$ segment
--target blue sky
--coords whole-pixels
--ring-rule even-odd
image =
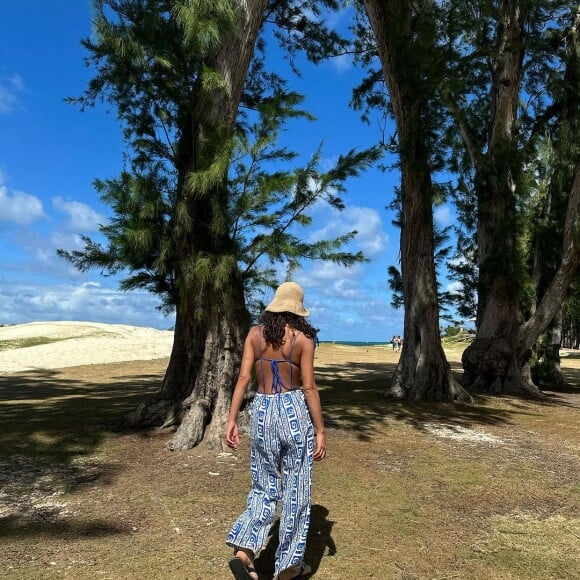
[[[80,234],[98,239],[98,224],[105,223],[111,214],[92,188],[93,179],[113,177],[120,171],[124,146],[114,112],[104,104],[83,113],[63,100],[68,96],[80,96],[92,74],[84,64],[80,40],[91,33],[89,0],[30,0],[22,2],[0,2],[0,15],[3,31],[0,37],[0,324],[61,320],[81,320],[169,328],[174,321],[157,310],[158,298],[146,292],[119,292],[117,278],[103,277],[97,270],[82,274],[56,256],[56,249],[80,249]],[[403,332],[403,312],[391,309],[387,277],[387,266],[398,264],[399,232],[392,226],[393,212],[386,210],[400,177],[394,172],[385,174],[375,169],[347,183],[346,210],[341,214],[320,203],[313,212],[314,222],[304,237],[334,236],[355,229],[360,232],[352,249],[361,249],[371,262],[347,269],[326,263],[307,264],[294,278],[303,285],[312,323],[321,329],[320,340],[383,341]],[[302,78],[287,76],[291,88],[305,95],[304,108],[317,117],[317,122],[294,121],[284,134],[284,143],[300,153],[304,162],[324,140],[323,156],[328,163],[351,148],[366,148],[382,138],[379,124],[365,125],[348,105],[352,89],[361,75],[346,57],[319,66],[305,65]],[[444,205],[434,213],[439,224],[450,225],[454,211]],[[348,12],[336,18],[347,19]]]

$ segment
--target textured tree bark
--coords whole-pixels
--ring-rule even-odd
[[[218,449],[222,447],[222,440],[227,420],[232,391],[239,367],[247,323],[243,307],[237,316],[233,315],[225,316],[221,313],[212,316],[204,345],[204,354],[191,393],[182,403],[182,419],[176,432],[168,446],[172,450],[186,450],[199,444],[205,436],[205,440],[210,448]]]
[[[524,26],[519,2],[507,2],[502,3],[500,50],[494,67],[492,84],[493,96],[489,136],[486,154],[474,158],[478,191],[478,235],[480,262],[480,279],[477,333],[475,340],[463,354],[464,380],[463,384],[473,390],[495,393],[507,393],[543,396],[531,379],[529,363],[532,346],[559,310],[578,266],[580,247],[577,234],[580,204],[580,163],[573,159],[571,177],[565,180],[570,183],[560,264],[533,314],[528,320],[524,320],[519,303],[519,282],[517,270],[518,259],[515,233],[517,176],[519,172],[519,162],[516,119],[525,46]],[[578,79],[578,29],[580,20],[576,17],[570,36],[567,72]],[[566,121],[572,127],[578,127],[578,93],[573,90],[564,105]]]
[[[210,283],[199,285],[187,270],[188,258],[201,255],[215,261],[234,252],[227,227],[216,231],[214,218],[227,216],[226,168],[224,168],[223,181],[216,184],[212,193],[201,198],[187,192],[187,173],[181,178],[187,210],[193,224],[192,230],[182,241],[183,265],[181,275],[182,293],[177,307],[174,343],[169,364],[161,390],[153,399],[141,405],[126,418],[129,425],[142,427],[159,426],[165,427],[178,426],[167,447],[172,450],[184,450],[196,446],[205,438],[209,447],[218,449],[224,446],[223,435],[248,323],[242,279],[234,274],[228,287],[221,284],[219,291]],[[198,99],[190,115],[191,121],[183,135],[179,150],[186,173],[207,169],[220,152],[218,148],[232,135],[247,73],[268,2],[264,0],[239,0],[239,23],[234,34],[229,34],[205,64],[223,79],[225,85]]]
[[[427,92],[419,72],[412,65],[412,3],[405,0],[365,0],[364,5],[377,42],[377,46],[397,126],[402,177],[401,186],[402,197],[401,260],[405,313],[404,344],[399,364],[387,394],[404,399],[456,402],[466,402],[472,399],[453,377],[442,347],[439,332],[439,315],[434,258],[433,221],[432,207],[433,193],[426,138],[423,132],[424,96]]]
[[[499,25],[499,49],[493,69],[492,84],[492,106],[486,154],[475,160],[478,207],[479,284],[478,293],[477,333],[474,341],[463,354],[464,384],[475,390],[491,392],[519,392],[524,388],[520,372],[521,362],[516,355],[519,326],[523,321],[519,301],[519,281],[513,272],[518,260],[515,229],[517,176],[519,172],[518,161],[514,155],[517,145],[517,113],[523,61],[523,27],[519,2],[504,2]]]
[[[179,423],[183,415],[182,408],[182,402],[191,394],[204,353],[204,343],[199,339],[205,335],[205,326],[195,319],[190,301],[185,297],[177,307],[173,346],[167,370],[160,391],[149,400],[142,403],[125,417],[125,425],[132,428],[165,427],[170,427]]]

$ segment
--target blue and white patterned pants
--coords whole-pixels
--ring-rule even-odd
[[[300,389],[272,395],[258,393],[254,399],[251,418],[251,472],[252,486],[247,499],[247,510],[236,520],[225,542],[230,546],[250,549],[255,553],[264,546],[276,513],[277,502],[281,500],[279,544],[276,553],[275,576],[287,568],[300,565],[303,561],[310,518],[312,465],[314,444],[313,427],[303,393]]]

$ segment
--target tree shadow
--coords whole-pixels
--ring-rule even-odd
[[[425,423],[440,422],[460,427],[469,428],[474,426],[507,425],[512,424],[517,415],[538,416],[538,408],[514,397],[498,397],[474,395],[475,404],[467,405],[427,402],[407,402],[390,399],[385,396],[389,377],[395,370],[395,364],[367,362],[350,362],[319,368],[316,372],[326,423],[331,427],[353,433],[361,440],[369,440],[380,430],[385,429],[389,421],[401,421],[423,431]],[[540,405],[574,406],[569,402],[556,396],[548,396],[543,400],[533,400]],[[457,377],[461,372],[460,363],[451,363],[452,370]],[[488,402],[501,399],[506,402],[501,409]]]
[[[329,510],[324,506],[314,503],[311,507],[311,516],[304,561],[310,565],[314,574],[319,568],[324,555],[333,556],[338,552],[331,533],[334,522],[328,519]],[[267,544],[255,560],[255,566],[260,578],[272,578],[275,570],[275,555],[279,542],[279,518],[271,528]]]
[[[56,507],[44,504],[39,498],[69,493],[89,484],[110,484],[119,474],[122,468],[118,463],[110,464],[91,457],[107,436],[114,432],[114,424],[148,394],[158,389],[161,377],[155,374],[139,375],[137,365],[134,376],[129,368],[111,365],[111,374],[107,381],[100,381],[92,376],[90,366],[56,370],[43,370],[0,376],[0,487],[2,491],[0,498],[0,536],[30,537],[44,534],[89,536],[125,533],[125,528],[112,523],[100,521],[87,522],[75,521],[69,516],[61,518]]]
[[[0,456],[17,452],[68,462],[74,457],[92,452],[100,443],[105,433],[113,432],[121,417],[136,406],[146,395],[155,393],[161,381],[160,375],[121,375],[108,382],[95,382],[84,376],[72,378],[57,370],[46,370],[0,377],[0,406],[2,410],[2,422],[0,426]]]
[[[49,537],[69,538],[74,537],[86,539],[106,537],[110,536],[133,533],[128,526],[122,526],[102,520],[94,520],[79,522],[66,520],[32,521],[24,521],[18,517],[9,517],[0,519],[2,525],[0,528],[0,538],[7,538],[12,537],[16,538]]]

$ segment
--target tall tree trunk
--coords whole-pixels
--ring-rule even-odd
[[[498,32],[497,51],[492,73],[492,103],[486,152],[474,154],[475,147],[468,145],[475,166],[478,203],[478,226],[479,272],[477,330],[476,338],[463,354],[464,380],[463,384],[473,390],[496,393],[520,393],[524,391],[539,392],[528,379],[529,369],[524,368],[531,354],[527,351],[518,357],[519,329],[523,319],[520,307],[520,278],[518,274],[520,260],[517,244],[517,206],[516,201],[520,163],[517,147],[517,114],[524,53],[523,34],[523,19],[520,1],[502,3]]]
[[[168,446],[172,450],[185,450],[197,445],[204,437],[210,448],[221,448],[223,435],[226,425],[231,397],[239,367],[245,334],[248,326],[247,314],[243,297],[243,287],[240,279],[232,281],[228,301],[232,299],[232,308],[223,309],[223,297],[212,293],[204,301],[210,310],[207,330],[203,347],[203,357],[194,381],[190,382],[193,386],[191,393],[181,404],[182,419],[176,432]]]
[[[397,126],[402,177],[401,189],[402,195],[401,258],[405,313],[404,342],[402,355],[388,394],[412,400],[453,401],[468,401],[472,398],[454,379],[442,348],[439,331],[439,313],[434,258],[433,216],[432,212],[433,192],[426,134],[423,125],[427,95],[431,92],[421,77],[421,71],[416,67],[413,43],[413,4],[405,0],[365,0],[364,5],[377,42],[377,47]]]
[[[190,233],[181,240],[183,261],[173,349],[162,388],[153,400],[142,405],[127,418],[135,426],[166,426],[179,425],[167,448],[174,450],[185,450],[198,445],[206,435],[208,447],[221,448],[224,444],[222,439],[248,323],[243,284],[235,265],[235,258],[230,260],[232,274],[229,284],[200,283],[188,268],[194,258],[201,257],[216,265],[220,259],[235,256],[227,227],[228,194],[226,184],[228,166],[224,166],[221,180],[217,179],[212,192],[201,197],[195,192],[188,191],[187,174],[183,180],[184,203],[193,224]],[[220,75],[223,84],[197,100],[190,114],[191,124],[180,148],[188,172],[204,171],[222,155],[233,132],[245,81],[267,5],[267,0],[237,0],[239,22],[235,33],[229,33],[206,64],[209,70]]]
[[[518,174],[520,170],[516,119],[525,46],[524,28],[520,2],[505,1],[502,5],[498,55],[493,73],[492,87],[493,95],[490,128],[486,154],[473,158],[478,188],[478,225],[480,265],[480,306],[476,339],[463,354],[465,384],[472,389],[486,392],[542,395],[537,386],[532,382],[529,370],[529,361],[534,343],[560,309],[577,268],[580,257],[580,243],[577,236],[580,204],[580,163],[577,150],[566,150],[569,137],[560,139],[564,149],[558,152],[565,160],[566,169],[564,175],[556,170],[554,178],[569,187],[560,264],[533,314],[527,321],[523,319],[519,301],[519,278],[517,274],[522,258],[518,255],[515,234]],[[576,13],[570,34],[566,67],[568,91],[562,104],[563,113],[560,131],[568,131],[576,136],[580,127],[578,90],[580,75],[578,31],[580,21]],[[475,148],[468,144],[471,152]]]
[[[169,363],[160,391],[149,400],[142,403],[125,417],[126,426],[143,428],[156,426],[170,427],[180,422],[183,415],[182,408],[182,403],[190,394],[203,358],[205,344],[200,338],[206,335],[205,324],[196,319],[193,313],[193,305],[186,295],[177,306],[173,345]]]

